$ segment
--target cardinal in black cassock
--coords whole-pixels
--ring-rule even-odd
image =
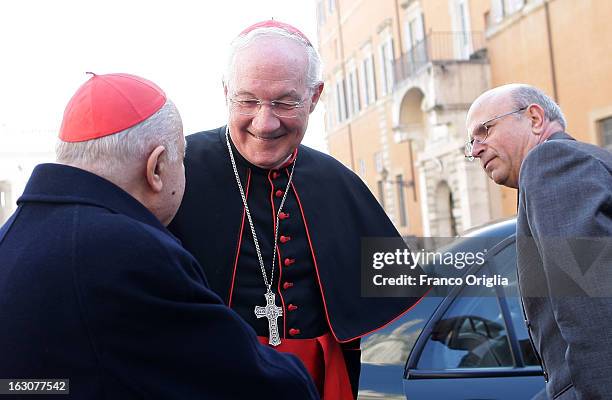
[[[203,266],[211,287],[233,309],[253,327],[263,343],[298,356],[307,368],[325,399],[342,400],[356,397],[360,367],[359,338],[380,328],[413,306],[420,298],[367,298],[361,296],[361,240],[367,237],[400,237],[383,210],[359,177],[331,157],[301,145],[310,114],[315,108],[324,86],[318,75],[320,62],[312,43],[296,28],[278,21],[264,21],[245,29],[232,43],[228,72],[223,84],[229,112],[228,126],[188,136],[186,156],[186,190],[182,205],[170,229]]]
[[[277,169],[266,170],[249,163],[231,144],[237,167],[255,227],[264,260],[271,260],[276,217],[294,161],[293,179],[279,218],[277,266],[272,287],[284,315],[277,320],[282,343],[278,349],[296,353],[307,366],[317,383],[324,382],[326,397],[335,392],[326,385],[342,386],[338,390],[356,390],[359,381],[360,359],[359,339],[391,321],[412,307],[419,298],[362,298],[360,291],[361,239],[367,237],[399,237],[398,233],[379,204],[359,177],[332,157],[302,145],[284,165]],[[266,318],[257,318],[253,307],[265,305],[265,289],[248,220],[235,179],[226,141],[226,126],[216,129],[187,136],[186,173],[186,191],[179,211],[169,228],[203,266],[211,288],[248,322],[264,342],[268,342],[269,328]]]

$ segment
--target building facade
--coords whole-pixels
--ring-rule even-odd
[[[56,136],[54,132],[34,130],[26,131],[20,128],[0,125],[0,226],[9,218],[16,209],[16,201],[23,192],[34,167],[38,164],[46,162],[54,162],[55,156],[53,150]]]
[[[599,0],[318,0],[317,4],[319,48],[324,64],[324,94],[326,135],[330,153],[356,172],[373,192],[403,235],[430,236],[453,236],[475,226],[516,213],[516,191],[495,185],[487,178],[479,165],[465,160],[463,149],[466,138],[465,117],[471,102],[486,89],[510,82],[522,82],[537,85],[558,100],[568,119],[568,131],[579,139],[605,146],[612,146],[612,86],[606,79],[612,72],[612,31],[605,22],[612,14],[612,2]]]

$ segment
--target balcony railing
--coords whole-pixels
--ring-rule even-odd
[[[425,65],[434,61],[452,61],[478,59],[482,58],[482,54],[481,50],[485,48],[484,36],[482,32],[469,32],[430,32],[425,38],[414,45],[398,59],[394,60],[394,78],[396,85],[413,76]]]

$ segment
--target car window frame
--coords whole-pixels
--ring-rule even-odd
[[[513,361],[513,366],[509,366],[489,368],[472,368],[445,370],[425,370],[415,368],[418,362],[433,330],[434,322],[439,320],[445,314],[455,301],[459,293],[467,285],[463,284],[454,288],[437,307],[425,325],[410,352],[405,365],[403,378],[407,380],[424,379],[441,379],[500,377],[521,376],[541,376],[543,371],[539,367],[525,365],[518,342],[515,330],[514,322],[505,298],[507,294],[501,286],[495,286],[495,291],[500,309],[506,328],[510,350]],[[508,247],[516,244],[516,235],[512,234],[495,243],[485,257],[485,262],[481,265],[476,264],[467,270],[463,276],[470,274],[475,274],[486,265],[492,273],[496,273],[495,264],[490,262],[495,256]]]

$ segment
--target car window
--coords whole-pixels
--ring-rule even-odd
[[[420,301],[417,305],[402,317],[374,333],[363,338],[361,342],[361,364],[387,365],[405,365],[407,358],[423,328],[433,312],[442,300],[441,298],[426,297]]]
[[[465,286],[451,304],[440,320],[436,322],[417,363],[417,369],[438,370],[464,368],[504,367],[513,365],[513,360],[508,341],[506,328],[498,300],[493,288],[479,287],[476,292],[475,287]],[[486,268],[486,263],[481,270],[484,274]]]
[[[527,329],[525,325],[523,311],[517,283],[516,256],[516,243],[512,242],[495,256],[492,262],[492,268],[499,274],[508,279],[509,285],[504,288],[506,301],[510,312],[514,327],[515,332],[521,351],[524,364],[538,366],[540,365],[529,340]]]

